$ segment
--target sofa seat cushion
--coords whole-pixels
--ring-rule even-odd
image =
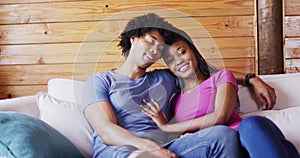
[[[15,157],[30,158],[35,157],[52,158],[56,157],[73,158],[83,157],[77,148],[64,136],[55,129],[37,118],[27,115],[15,112],[0,112],[0,157]]]
[[[266,117],[273,121],[281,130],[285,136],[287,140],[291,141],[296,147],[299,152],[300,152],[300,139],[299,134],[300,128],[298,120],[299,120],[300,108],[300,106],[295,106],[297,107],[292,107],[280,110],[270,110],[260,111],[243,114],[242,117],[244,118],[248,116],[255,115],[265,116]]]

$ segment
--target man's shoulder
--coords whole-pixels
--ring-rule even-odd
[[[148,72],[149,74],[156,75],[166,76],[171,77],[175,77],[171,72],[169,69],[155,69],[153,70]]]
[[[102,84],[105,83],[110,80],[111,80],[112,76],[111,78],[112,74],[111,75],[110,71],[106,71],[104,72],[97,72],[89,76],[87,80],[86,79],[86,84],[94,84],[92,85],[100,83]]]

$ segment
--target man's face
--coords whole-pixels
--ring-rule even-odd
[[[138,65],[144,68],[146,68],[150,66],[158,60],[161,56],[161,54],[164,48],[164,44],[165,42],[161,35],[157,31],[153,31],[149,33],[144,34],[146,35],[140,38],[136,37],[131,38],[132,47],[130,55],[132,55],[135,61],[136,60],[138,64]]]

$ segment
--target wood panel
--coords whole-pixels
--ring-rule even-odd
[[[285,36],[288,37],[299,37],[300,35],[300,13],[299,16],[286,16],[285,19]]]
[[[300,72],[300,1],[298,0],[285,0],[285,20],[284,18],[285,24],[285,44],[284,46],[285,50],[286,64],[285,62],[286,68],[286,73],[295,73]]]
[[[1,0],[0,3],[1,4],[23,4],[38,3],[42,3],[57,2],[62,2],[77,1],[83,1],[81,0]],[[89,0],[84,0],[87,1],[91,1]]]
[[[284,0],[285,6],[285,15],[287,16],[300,15],[300,4],[299,0]]]
[[[114,41],[110,42],[100,42],[78,43],[69,43],[47,44],[18,45],[0,45],[0,64],[3,65],[28,64],[48,64],[71,63],[76,63],[99,62],[103,61],[110,62],[117,61],[121,59],[121,54],[119,48],[117,47],[118,41]],[[251,37],[238,37],[232,38],[217,38],[211,39],[203,38],[194,40],[194,42],[198,47],[202,54],[206,59],[219,58],[241,58],[250,57],[254,58],[254,39]]]
[[[16,86],[0,86],[0,99],[14,98],[23,96],[36,95],[38,91],[39,92],[47,92],[47,85],[20,85]]]
[[[0,73],[0,86],[15,85],[13,86],[20,85],[25,85],[46,84],[49,79],[57,77],[64,78],[74,79],[84,81],[90,75],[97,72],[110,70],[118,67],[122,64],[122,61],[118,62],[103,62],[83,64],[84,63],[78,64],[53,64],[47,65],[49,64],[41,65],[25,65],[13,66],[15,65],[7,66],[1,66]],[[220,60],[209,60],[207,61],[216,67],[220,69],[224,67],[231,70],[244,73],[253,71],[254,63],[254,59],[223,59],[225,60],[219,59]],[[157,68],[166,68],[165,64],[161,61],[153,65],[150,70]]]
[[[300,37],[298,38],[287,38],[285,42],[285,47],[286,57],[287,59],[296,58],[300,58]]]
[[[0,25],[0,44],[17,44],[15,43],[23,44],[46,43],[65,43],[84,42],[107,41],[111,41],[117,39],[117,38],[127,22],[127,20],[118,20],[120,21],[90,22],[62,23],[27,24],[17,25]],[[196,22],[192,24],[190,22],[194,20],[189,18],[181,19],[174,18],[169,20],[174,25],[188,32],[193,38],[212,37],[240,37],[242,36],[253,37],[253,18],[250,16],[239,16],[237,17],[213,17],[195,18]]]
[[[17,97],[31,95],[35,95],[37,92],[42,91],[47,92],[47,86],[46,84],[49,79],[57,77],[80,80],[83,81],[91,74],[95,72],[108,70],[111,68],[110,65],[106,66],[101,64],[93,63],[95,64],[79,64],[75,66],[71,64],[49,65],[19,66],[16,70],[16,67],[8,66],[4,66],[1,70],[0,68],[0,81],[9,81],[5,83],[0,82],[0,99]],[[254,59],[229,59],[225,60],[208,60],[208,62],[214,66],[219,69],[225,68],[237,72],[243,73],[254,72]],[[161,61],[156,64],[152,66],[150,70],[161,68],[165,68],[165,64]],[[14,71],[14,74],[10,73],[7,73],[8,76],[1,75],[5,71],[9,72]],[[113,62],[112,67],[120,65],[120,63],[114,64]],[[64,73],[60,73],[62,69]],[[73,76],[67,74],[73,74]],[[9,80],[5,79],[8,78]]]
[[[1,12],[0,16],[0,20],[2,24],[21,24],[34,23],[57,22],[80,21],[103,20],[105,18],[104,11],[104,6],[103,1],[88,1],[90,2],[82,1],[78,1],[72,2],[62,1],[64,2],[48,3],[16,4],[8,5],[4,5],[0,6]]]
[[[300,71],[300,59],[286,59],[286,73],[299,73]]]
[[[119,67],[124,59],[120,56],[120,51],[116,46],[119,35],[130,18],[144,14],[150,11],[158,14],[174,25],[189,33],[205,58],[219,69],[226,67],[231,70],[245,73],[255,71],[255,52],[254,13],[254,0],[201,0],[191,1],[171,0],[142,0],[138,1],[122,0],[0,0],[0,99],[29,95],[33,95],[39,91],[47,91],[47,81],[52,78],[59,77],[84,81],[89,75],[95,72],[109,70],[114,67]],[[167,67],[161,60],[150,68],[153,69]]]
[[[1,10],[0,19],[2,24],[33,23],[57,22],[78,21],[123,19],[128,19],[134,16],[143,14],[149,12],[155,12],[164,17],[210,16],[239,15],[253,15],[253,0],[227,0],[205,1],[187,1],[183,3],[181,0],[144,0],[134,1],[114,0],[106,1],[102,0],[92,1],[57,1],[37,0],[23,1],[10,1],[6,0],[0,2],[7,5],[0,5]],[[36,3],[38,2],[52,2],[50,3]],[[10,5],[8,5],[9,3],[14,3]]]

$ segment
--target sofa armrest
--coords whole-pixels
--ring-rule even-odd
[[[291,107],[300,106],[300,96],[298,92],[300,89],[300,83],[299,85],[300,77],[300,73],[295,73],[291,74],[286,74],[264,75],[260,75],[259,77],[274,88],[276,92],[277,100],[276,98],[276,103],[274,107],[275,110],[288,108]],[[241,105],[240,109],[241,113],[246,113],[261,110],[261,106],[260,106],[258,101],[257,101],[252,88],[250,88],[239,85],[239,97]]]
[[[32,95],[34,96],[27,96],[15,98],[9,99],[0,100],[0,111],[12,111],[19,112],[25,114],[30,115],[34,117],[39,117],[39,110],[36,99],[36,95]]]

